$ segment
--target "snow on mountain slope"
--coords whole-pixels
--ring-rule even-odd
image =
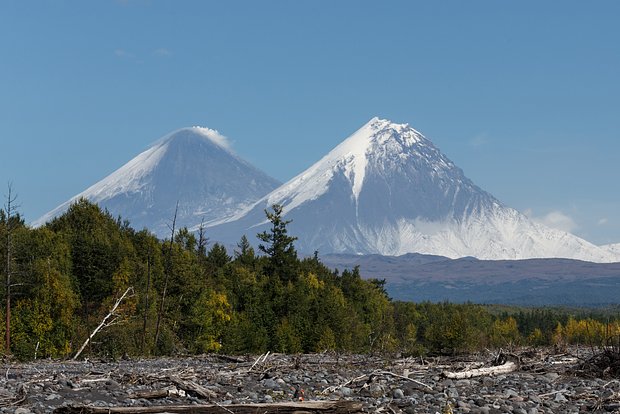
[[[563,257],[599,262],[620,261],[619,256],[568,233],[545,227],[530,220],[524,215],[504,205],[488,193],[480,189],[424,136],[406,124],[396,124],[384,119],[374,118],[311,167],[264,197],[254,205],[233,217],[214,222],[208,231],[212,239],[233,243],[244,234],[251,236],[267,228],[264,211],[274,204],[282,204],[286,218],[294,221],[289,225],[290,233],[299,238],[297,245],[299,251],[310,252],[398,255],[413,252],[451,257],[474,256],[483,259],[516,259],[546,257]]]
[[[602,246],[600,247],[610,252],[620,258],[620,243],[615,243],[617,244],[610,244]]]
[[[199,225],[202,219],[207,222],[229,216],[249,205],[276,187],[279,183],[237,156],[229,149],[224,138],[217,131],[207,128],[194,127],[181,129],[164,136],[148,149],[105,178],[48,213],[32,224],[39,226],[64,212],[76,200],[83,197],[106,208],[113,214],[129,220],[134,228],[140,229],[146,227],[160,236],[167,236],[177,201],[180,205],[176,224],[189,227]]]

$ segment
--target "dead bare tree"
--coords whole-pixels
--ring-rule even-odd
[[[12,247],[13,243],[12,238],[17,214],[16,212],[17,206],[15,202],[18,196],[13,193],[12,183],[9,183],[6,198],[5,211],[6,227],[5,250],[6,250],[5,265],[5,350],[6,354],[10,354],[11,340],[11,299],[12,295],[11,288],[13,287],[12,274],[13,270],[11,265],[13,260],[13,254]]]
[[[149,295],[151,276],[151,259],[152,247],[149,241],[147,257],[147,282],[145,294],[145,300],[143,320],[143,327],[141,349],[141,351],[144,355],[144,350],[146,342],[147,324],[147,319],[149,303]]]
[[[202,218],[201,221],[198,232],[198,241],[197,250],[200,255],[205,256],[206,254],[206,249],[210,239],[205,236],[204,218]]]
[[[101,330],[115,323],[119,317],[116,313],[117,308],[125,298],[128,294],[133,294],[133,287],[129,287],[123,294],[115,303],[107,315],[105,316],[101,322],[89,336],[77,352],[73,358],[73,360],[76,360],[95,335]]]
[[[160,332],[160,327],[161,321],[165,307],[165,302],[169,278],[170,274],[172,271],[173,260],[172,255],[173,251],[174,239],[176,227],[176,222],[178,210],[178,202],[177,200],[175,211],[171,228],[171,234],[168,253],[167,264],[165,271],[164,284],[160,306],[158,313],[156,325],[155,340],[155,346],[157,346],[159,338]]]

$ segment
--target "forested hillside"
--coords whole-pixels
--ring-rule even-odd
[[[289,235],[278,204],[266,213],[271,225],[269,230],[257,235],[262,243],[256,252],[244,235],[231,257],[223,246],[210,242],[204,231],[195,236],[185,228],[176,229],[171,217],[171,238],[162,241],[146,230],[135,230],[129,224],[85,200],[80,200],[63,215],[40,228],[29,228],[12,207],[0,211],[0,261],[2,277],[2,352],[22,359],[73,357],[96,328],[100,327],[81,355],[117,356],[150,356],[213,352],[235,353],[340,351],[355,352],[401,352],[407,354],[468,351],[483,347],[527,343],[542,344],[572,342],[601,343],[620,332],[617,322],[602,323],[592,318],[577,320],[551,312],[493,315],[481,305],[392,302],[386,293],[383,280],[362,279],[359,268],[340,272],[323,266],[317,253],[311,258],[299,258],[295,249],[295,236]]]

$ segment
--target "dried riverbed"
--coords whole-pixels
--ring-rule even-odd
[[[593,354],[590,350],[555,355],[538,349],[513,355],[518,368],[513,372],[462,379],[446,379],[446,372],[460,372],[493,365],[494,355],[489,354],[452,358],[445,357],[396,359],[358,355],[315,354],[309,355],[284,355],[274,354],[241,358],[211,355],[199,357],[126,360],[112,362],[90,361],[38,361],[31,363],[4,362],[0,367],[0,413],[22,413],[68,412],[66,407],[158,407],[215,405],[222,413],[233,412],[231,404],[273,404],[277,402],[350,400],[360,402],[363,412],[408,413],[507,413],[526,414],[549,413],[620,413],[620,381],[607,373],[598,376],[576,369]]]

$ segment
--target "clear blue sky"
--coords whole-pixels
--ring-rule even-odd
[[[0,4],[0,184],[12,181],[26,219],[31,221],[123,165],[159,137],[182,126],[201,125],[216,129],[231,139],[237,153],[283,182],[305,169],[375,115],[409,124],[427,136],[480,186],[509,205],[598,243],[620,242],[620,1],[545,1],[259,1],[45,1],[3,0]]]

